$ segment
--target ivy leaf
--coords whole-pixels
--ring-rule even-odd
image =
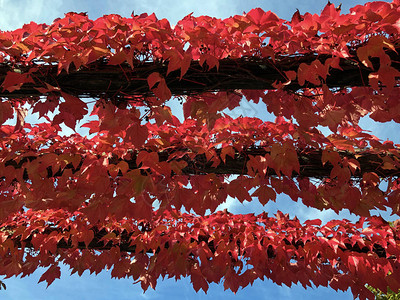
[[[242,204],[245,200],[250,202],[251,200],[251,198],[246,187],[243,186],[243,181],[240,177],[238,178],[233,180],[229,183],[228,188],[228,193],[230,196],[235,198],[236,197]]]
[[[159,98],[160,100],[165,101],[170,99],[172,95],[171,92],[167,86],[164,77],[162,77],[158,72],[154,72],[148,76],[147,80],[149,87],[153,92],[155,96]]]
[[[291,26],[295,26],[303,20],[303,17],[301,15],[299,10],[297,9],[295,13],[293,15],[291,19]]]
[[[55,116],[53,120],[53,124],[56,125],[63,123],[67,126],[74,130],[76,125],[77,121],[81,120],[87,112],[87,107],[86,103],[79,99],[79,98],[61,91],[62,96],[65,100],[65,102],[61,103],[59,107],[60,113]]]
[[[208,284],[201,272],[199,268],[194,268],[193,266],[191,273],[191,281],[196,292],[197,292],[201,289],[203,289],[203,290],[206,294],[208,289]]]
[[[33,113],[39,112],[39,118],[43,117],[43,116],[47,115],[48,112],[54,112],[54,110],[58,107],[59,103],[59,96],[51,94],[47,96],[45,101],[44,102],[40,101],[36,102],[33,108]]]
[[[144,125],[139,124],[139,120],[138,122],[134,122],[126,131],[126,137],[127,141],[131,142],[137,149],[141,148],[147,139],[148,137],[148,132],[149,134],[147,127]]]
[[[35,83],[34,81],[28,73],[22,73],[10,71],[8,71],[4,80],[1,86],[3,89],[3,93],[6,89],[10,93],[21,88],[23,84],[28,83]]]
[[[253,192],[252,197],[257,197],[259,201],[262,205],[266,205],[270,200],[275,201],[276,199],[276,194],[274,190],[270,187],[265,185],[261,185],[257,190]]]
[[[1,101],[0,104],[0,125],[7,121],[8,119],[12,119],[13,117],[13,109],[9,101]]]
[[[232,158],[236,157],[235,156],[235,151],[233,147],[231,146],[226,146],[221,149],[221,153],[220,155],[223,162],[226,163],[226,157],[227,155],[231,157]]]
[[[52,265],[45,273],[43,273],[38,282],[39,283],[43,281],[46,281],[47,283],[47,287],[52,283],[53,283],[56,278],[60,278],[61,274],[60,267],[56,265]]]
[[[192,60],[192,54],[190,53],[185,53],[183,59],[181,63],[181,71],[180,80],[186,74],[191,64]]]
[[[269,22],[279,22],[279,19],[276,14],[271,12],[271,11],[266,12],[264,11],[260,8],[254,8],[248,12],[246,16],[257,25],[261,25],[265,24]]]

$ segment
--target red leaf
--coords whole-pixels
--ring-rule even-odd
[[[389,55],[385,53],[384,47],[393,50],[391,51],[396,51],[393,45],[389,42],[387,38],[380,36],[373,36],[368,39],[368,44],[357,49],[357,55],[359,59],[363,64],[369,68],[373,69],[373,65],[369,58],[370,57],[380,57],[380,66],[385,65],[389,66],[391,61]]]
[[[45,273],[43,273],[38,282],[46,281],[48,283],[47,288],[56,278],[60,278],[61,274],[60,267],[56,265],[52,265]]]
[[[361,263],[362,265],[362,261],[361,257],[358,257],[353,255],[349,255],[348,258],[348,266],[350,270],[352,273],[356,273],[357,272],[359,268],[359,264]]]
[[[228,186],[228,193],[231,197],[236,198],[242,203],[246,200],[250,202],[251,200],[251,198],[249,194],[247,189],[243,186],[243,181],[240,177],[236,179],[231,181]]]
[[[44,94],[52,92],[59,92],[60,90],[60,88],[59,87],[55,87],[45,82],[46,87],[45,88],[41,87],[36,87],[34,88],[40,92],[40,93]]]
[[[251,21],[252,20],[255,24],[260,25],[265,24],[268,22],[279,22],[279,19],[276,14],[275,14],[270,11],[266,12],[264,11],[260,8],[255,8],[251,10],[247,13],[247,15]]]
[[[322,221],[318,219],[313,219],[315,220],[306,220],[304,223],[305,225],[310,226],[320,226],[322,223]]]
[[[127,55],[124,50],[122,50],[117,53],[113,55],[109,58],[108,64],[111,65],[119,65],[126,61],[127,61]]]
[[[225,275],[224,286],[224,288],[225,290],[230,289],[235,293],[237,292],[240,286],[240,279],[239,275],[234,271],[235,270],[229,269]]]
[[[264,90],[242,90],[242,94],[244,95],[247,100],[251,100],[255,103],[258,104],[260,99],[265,96],[265,94]]]
[[[168,50],[164,53],[163,58],[166,60],[168,60],[168,67],[166,75],[168,76],[169,73],[178,69],[181,68],[182,55],[176,50]]]
[[[66,108],[70,114],[71,113],[78,120],[82,119],[83,117],[87,112],[87,107],[86,103],[79,99],[79,98],[63,92],[61,92],[62,97],[66,100],[65,101],[64,103],[60,105],[60,110],[61,112],[62,108]]]
[[[321,125],[326,126],[330,127],[329,128],[332,132],[336,132],[338,126],[344,122],[344,119],[347,113],[345,109],[330,109],[332,110],[327,110],[325,114],[321,115],[324,119],[321,123]]]
[[[89,128],[89,134],[93,134],[94,133],[99,132],[100,128],[100,124],[99,120],[92,120],[80,126],[83,127]]]
[[[273,144],[271,147],[270,157],[272,161],[272,164],[276,172],[279,174],[280,172],[287,176],[292,176],[293,171],[299,173],[300,169],[300,166],[296,150],[291,142],[287,141],[282,144],[283,145],[277,144]],[[266,157],[268,160],[268,155]]]
[[[300,22],[303,21],[303,18],[300,13],[298,9],[297,9],[295,13],[293,15],[291,21],[291,26],[295,26],[296,25]]]
[[[154,92],[155,96],[159,98],[160,100],[165,101],[169,100],[172,96],[171,92],[167,86],[164,78],[159,83],[157,87],[152,90]]]
[[[120,259],[116,264],[115,262],[114,267],[111,273],[112,278],[123,278],[127,276],[127,274],[130,269],[130,265],[131,261],[128,259]]]
[[[196,292],[198,292],[200,289],[204,289],[203,290],[206,294],[208,289],[208,284],[204,277],[199,268],[197,268],[193,267],[191,273],[191,281]]]
[[[192,57],[191,53],[185,53],[183,59],[181,63],[181,71],[180,80],[186,74],[191,64],[192,58]]]
[[[162,125],[165,121],[166,122],[170,124],[173,124],[174,122],[173,116],[170,108],[166,106],[162,107],[163,106],[159,106],[157,107],[153,107],[152,110],[152,119],[153,117],[156,121],[157,126],[158,125]]]
[[[374,172],[368,172],[363,174],[362,183],[365,185],[376,186],[380,183],[380,179],[378,175]]]
[[[288,80],[291,81],[295,79],[296,79],[297,73],[294,71],[286,71],[284,72]]]
[[[148,220],[152,218],[153,208],[153,204],[152,206],[153,201],[146,192],[145,194],[137,195],[135,198],[135,202],[133,205],[133,216],[138,219],[143,219]],[[145,177],[144,180],[145,184],[149,181],[147,176],[143,176],[141,177]],[[136,191],[139,192],[139,190]]]
[[[340,163],[342,159],[341,160],[340,154],[334,151],[324,150],[322,152],[322,156],[321,160],[324,166],[327,162],[329,162],[333,165],[336,165]]]
[[[158,72],[154,72],[152,73],[147,77],[147,81],[150,89],[152,89],[156,83],[160,82],[163,78]]]
[[[340,6],[338,10],[332,2],[331,4],[328,0],[328,3],[323,10],[322,9],[321,16],[323,16],[330,17],[335,19],[338,18],[338,17],[340,13]]]
[[[134,122],[126,131],[126,137],[127,141],[131,142],[137,149],[141,148],[147,139],[148,137],[148,130],[146,126],[144,125],[140,125],[139,122]]]
[[[299,66],[297,74],[299,84],[302,86],[305,84],[305,81],[308,81],[313,84],[317,86],[321,84],[321,80],[319,79],[319,75],[320,76],[325,79],[327,75],[329,67],[328,65],[322,65],[322,64],[319,60],[315,60],[309,65],[305,63],[301,63]]]
[[[212,70],[215,66],[218,72],[219,66],[219,59],[214,56],[207,53],[204,54],[202,54],[199,61],[200,66],[203,66],[204,62],[206,62],[208,66],[208,70]]]
[[[156,97],[158,97],[160,100],[165,101],[170,99],[172,95],[171,92],[167,86],[165,80],[158,72],[154,72],[148,76],[147,81],[150,89],[152,90]],[[158,84],[157,86],[155,85]]]
[[[42,102],[40,101],[36,102],[33,108],[33,113],[39,112],[39,118],[43,117],[44,116],[49,112],[54,112],[55,108],[59,105],[59,96],[50,94],[50,95],[47,96],[46,101]]]
[[[142,167],[150,167],[155,164],[159,162],[159,157],[157,152],[154,152],[140,151],[136,158],[136,161],[137,165],[143,164],[142,165]]]
[[[74,130],[76,125],[77,121],[82,119],[87,112],[87,105],[83,101],[76,97],[71,95],[64,92],[61,92],[62,97],[66,100],[59,106],[60,113],[53,118],[53,124],[59,124],[63,122],[69,127]]]
[[[13,117],[13,109],[9,101],[1,101],[0,104],[0,125],[7,121],[8,119],[12,119]]]
[[[261,185],[251,196],[253,197],[257,197],[259,201],[262,205],[266,205],[270,200],[275,201],[276,199],[276,194],[274,190],[272,188],[265,185]]]
[[[379,81],[386,87],[390,89],[394,87],[396,82],[396,78],[400,78],[400,72],[396,69],[390,66],[384,65],[382,65],[378,71],[377,73],[373,73],[369,74],[369,80],[370,84],[375,90],[379,90],[378,81]]]
[[[226,146],[221,149],[221,155],[220,153],[221,158],[224,163],[226,162],[226,155],[228,155],[232,158],[236,157],[235,156],[235,151],[233,147],[231,146]]]
[[[10,93],[21,88],[21,86],[25,83],[35,83],[33,79],[31,78],[30,74],[25,73],[23,74],[15,72],[9,71],[8,71],[4,80],[1,86],[3,87],[3,91],[8,90]]]
[[[93,240],[94,236],[94,232],[91,230],[86,230],[82,232],[81,237],[80,235],[81,240],[83,240],[87,248],[92,240]]]

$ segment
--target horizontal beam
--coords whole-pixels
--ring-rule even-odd
[[[330,56],[311,53],[294,56],[278,56],[275,60],[268,58],[245,57],[240,59],[226,59],[219,61],[219,68],[214,67],[210,70],[206,64],[200,65],[198,61],[192,61],[187,73],[180,80],[180,70],[174,71],[167,75],[168,62],[137,62],[132,69],[127,63],[120,65],[108,65],[106,60],[102,60],[76,70],[72,65],[68,74],[64,71],[58,74],[58,66],[37,65],[38,70],[31,74],[36,83],[26,83],[19,89],[10,93],[6,91],[0,91],[0,97],[16,98],[43,95],[35,88],[43,88],[45,83],[58,87],[64,92],[81,97],[116,99],[123,99],[133,95],[146,97],[153,95],[148,86],[147,78],[152,72],[157,72],[163,75],[172,94],[176,96],[183,95],[198,94],[203,92],[212,91],[243,89],[261,90],[274,89],[274,82],[287,82],[284,71],[297,71],[301,63],[309,64],[317,59],[324,63]],[[368,82],[368,75],[373,71],[355,59],[351,59],[341,59],[339,64],[342,70],[331,68],[325,83],[331,88],[342,88],[358,86],[365,86]],[[286,85],[284,89],[296,91],[301,88],[316,87],[307,81],[305,86],[300,86],[296,78]],[[15,67],[3,63],[0,67],[0,82],[3,82],[8,71],[15,70]],[[392,60],[392,67],[400,70],[399,55],[394,52],[388,52]],[[33,67],[20,66],[18,72],[26,73]],[[375,69],[379,68],[379,59],[370,58]]]

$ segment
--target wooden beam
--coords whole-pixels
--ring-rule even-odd
[[[286,82],[285,71],[297,71],[300,64],[305,63],[309,64],[317,59],[324,63],[330,56],[311,53],[302,55],[286,56],[277,56],[275,60],[268,58],[262,59],[254,57],[246,57],[239,59],[226,59],[219,61],[219,67],[209,70],[206,64],[200,65],[198,61],[193,61],[187,73],[180,80],[180,70],[174,71],[167,75],[168,62],[137,62],[133,69],[127,64],[119,65],[108,65],[106,60],[99,61],[77,70],[71,66],[69,74],[64,71],[58,74],[58,66],[37,65],[38,70],[31,74],[36,83],[26,83],[18,90],[12,92],[0,91],[0,97],[16,98],[38,96],[42,95],[36,88],[44,87],[44,82],[60,88],[64,92],[81,97],[112,99],[127,99],[131,96],[153,96],[148,86],[147,77],[154,72],[158,72],[164,76],[168,87],[174,96],[198,94],[203,92],[242,89],[262,90],[274,89],[274,82]],[[340,59],[340,66],[342,70],[331,68],[326,81],[327,86],[331,88],[342,88],[368,85],[368,75],[375,71],[366,67],[360,62],[355,59]],[[28,72],[33,66],[11,66],[7,64],[0,64],[0,82],[3,82],[8,71]],[[292,80],[284,89],[295,91],[301,88],[316,87],[308,82],[304,86],[300,86],[297,80]],[[391,51],[392,67],[400,71],[400,55]],[[371,58],[375,70],[379,69],[379,59]]]

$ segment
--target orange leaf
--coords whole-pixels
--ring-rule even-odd
[[[226,161],[226,155],[228,155],[233,158],[235,157],[235,151],[233,147],[231,146],[226,146],[221,149],[221,155],[220,155],[223,162],[225,163]]]
[[[113,55],[109,58],[108,64],[111,65],[119,65],[126,61],[127,61],[127,55],[123,49],[120,49],[122,50],[118,52]]]

